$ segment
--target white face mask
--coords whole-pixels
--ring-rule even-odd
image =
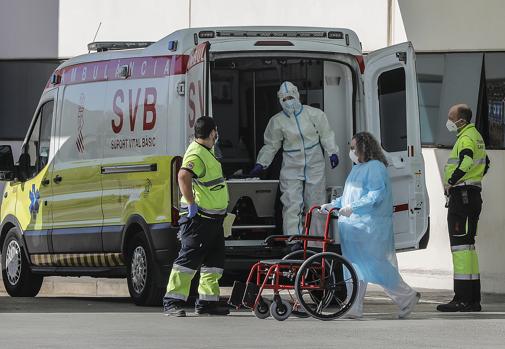
[[[301,103],[298,100],[294,99],[288,99],[290,100],[283,101],[281,100],[280,102],[283,109],[287,114],[294,114],[299,111],[301,107]]]
[[[456,132],[458,128],[455,122],[451,121],[452,120],[447,120],[446,125],[447,128],[449,132]]]
[[[354,163],[358,164],[359,162],[358,157],[355,152],[351,149],[349,152],[349,156],[350,158],[353,162]]]

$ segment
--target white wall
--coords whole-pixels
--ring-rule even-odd
[[[487,50],[497,49],[502,50],[505,46],[505,23],[504,19],[505,7],[505,1],[501,0],[405,0],[398,0],[408,39],[413,42],[417,50],[440,50],[444,51],[451,50]]]
[[[68,58],[87,52],[87,44],[92,41],[100,22],[102,23],[96,41],[156,41],[178,29],[189,27],[241,25],[279,25],[345,27],[355,30],[363,43],[363,50],[369,51],[387,46],[387,8],[388,0],[317,0],[310,3],[304,0],[294,0],[288,3],[278,1],[260,0],[253,1],[247,0],[145,0],[140,2],[133,0],[89,0],[85,2],[78,2],[71,0],[46,0],[42,1],[26,0],[0,0],[0,32],[12,34],[0,36],[0,58]],[[393,43],[405,41],[406,36],[397,1],[393,0],[394,9],[392,18],[393,28]]]
[[[188,8],[189,0],[145,0],[141,1],[127,0],[88,0],[84,2],[78,2],[71,0],[59,0],[60,4],[58,53],[60,57],[70,57],[81,54],[87,53],[87,44],[92,42],[100,22],[102,23],[96,41],[156,41],[178,29],[188,27],[189,23],[188,16]]]
[[[452,288],[452,260],[449,242],[446,217],[445,198],[443,194],[442,172],[450,151],[446,149],[424,148],[423,154],[427,171],[427,185],[430,202],[430,216],[431,220],[430,239],[427,249],[398,254],[399,265],[407,282],[416,287],[441,288]],[[483,207],[479,222],[478,236],[476,243],[480,264],[482,291],[493,293],[504,293],[505,287],[505,227],[505,216],[502,202],[505,195],[505,188],[503,184],[503,174],[505,170],[505,151],[493,150],[488,152],[491,162],[491,168],[484,180],[483,187]]]
[[[39,58],[54,58],[58,57],[58,0],[32,1],[34,0],[0,0],[0,59]]]
[[[269,25],[314,26],[340,27],[352,29],[357,33],[363,44],[363,49],[367,51],[377,49],[387,45],[387,0],[362,0],[358,1],[340,0],[318,0],[310,2],[303,0],[293,0],[289,2],[265,0],[215,0],[211,1],[205,0],[192,0],[191,27],[208,26],[251,25]]]

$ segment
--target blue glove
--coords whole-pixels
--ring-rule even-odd
[[[190,219],[196,216],[196,215],[198,211],[198,207],[196,203],[194,203],[188,206],[188,213],[187,218]]]
[[[339,163],[339,160],[337,154],[332,154],[329,159],[330,159],[331,167],[333,169],[337,167]]]
[[[249,174],[250,176],[255,177],[259,176],[263,171],[263,166],[260,164],[256,164]]]

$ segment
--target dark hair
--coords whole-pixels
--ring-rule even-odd
[[[371,160],[376,160],[381,161],[387,168],[388,163],[379,144],[376,140],[370,133],[366,132],[361,132],[356,134],[353,138],[356,142],[356,152],[357,156],[362,155],[363,161],[367,162]]]
[[[457,109],[457,113],[458,119],[462,119],[466,121],[468,123],[470,123],[472,118],[472,111],[469,107],[465,106],[459,106]]]
[[[196,120],[194,131],[195,138],[205,139],[209,137],[211,132],[217,128],[217,127],[213,118],[206,116],[202,116]]]

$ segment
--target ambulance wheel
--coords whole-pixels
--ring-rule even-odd
[[[27,257],[23,248],[20,236],[18,229],[14,227],[9,230],[4,241],[1,257],[3,283],[8,294],[13,297],[35,297],[39,292],[42,285],[43,279],[42,275],[37,275],[31,272]]]
[[[292,306],[288,301],[284,300],[279,300],[281,301],[275,301],[271,304],[270,309],[270,313],[272,317],[279,321],[283,321],[285,320],[291,315],[292,311]]]
[[[143,232],[137,232],[131,239],[128,245],[126,257],[127,263],[127,280],[129,292],[133,302],[137,305],[161,305],[165,288],[160,286],[161,271],[159,265],[157,264],[151,251],[146,237]]]
[[[260,319],[265,319],[269,317],[270,315],[270,311],[271,301],[267,300],[266,300],[262,298],[258,304],[253,311],[255,316]]]

